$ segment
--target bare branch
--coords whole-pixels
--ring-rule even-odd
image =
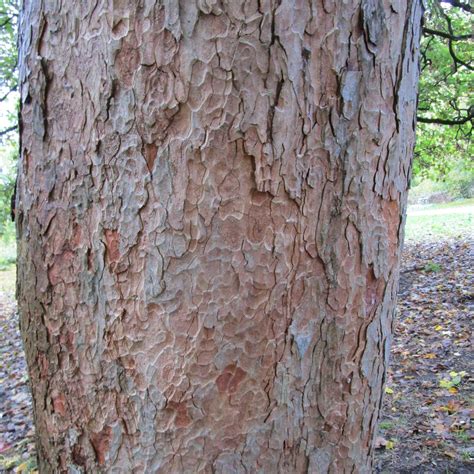
[[[464,40],[473,39],[474,38],[474,34],[457,35],[453,35],[446,33],[445,32],[424,27],[423,29],[423,33],[427,35],[433,35],[437,36],[454,41],[460,41]]]
[[[455,52],[452,44],[451,40],[448,40],[448,46],[450,54],[455,64],[455,68],[457,69],[458,64],[463,66],[472,71],[474,68],[470,64],[465,62],[458,57]]]
[[[467,116],[462,118],[456,119],[430,118],[422,117],[421,116],[417,116],[417,121],[421,123],[433,124],[446,125],[462,125],[468,122],[474,118],[471,114]]]
[[[7,17],[0,25],[0,29],[1,28],[5,27],[8,23],[10,23],[12,19],[11,17]]]
[[[6,100],[11,93],[16,91],[17,90],[17,86],[15,85],[7,92],[1,97],[0,98],[0,102],[2,102]]]
[[[18,124],[16,124],[8,128],[1,131],[0,132],[0,137],[2,137],[7,134],[12,132],[18,129]]]
[[[458,65],[461,65],[465,67],[470,70],[474,70],[474,69],[470,64],[465,62],[458,57],[455,52],[451,39],[448,39],[448,46],[449,52],[454,62],[454,66],[456,71],[458,69]],[[447,23],[448,29],[451,36],[454,36],[454,32],[452,26],[451,18],[447,15],[445,11],[441,8],[441,14],[445,19]]]

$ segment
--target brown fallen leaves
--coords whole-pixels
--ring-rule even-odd
[[[471,320],[474,307],[474,244],[472,237],[454,241],[430,242],[407,245],[405,249],[399,295],[398,313],[396,321],[391,365],[377,444],[376,464],[378,472],[421,472],[425,473],[452,472],[473,472],[473,455],[472,442],[474,438],[472,400],[474,399],[472,337]],[[389,440],[393,442],[390,450],[388,444]]]

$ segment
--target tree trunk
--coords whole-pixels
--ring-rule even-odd
[[[369,472],[388,359],[407,192],[414,138],[421,2],[377,0],[250,1],[210,0],[123,0],[67,2],[25,0],[21,23],[21,152],[17,200],[19,248],[18,295],[22,330],[33,390],[40,472],[286,473]]]

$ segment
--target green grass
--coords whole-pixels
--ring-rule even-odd
[[[474,206],[474,198],[465,199],[455,200],[450,202],[430,204],[422,204],[424,205],[416,204],[412,205],[416,210],[421,208],[429,210],[438,209],[449,209],[453,208]]]
[[[466,206],[466,212],[459,212],[451,214],[448,212],[438,215],[412,215],[408,214],[405,231],[405,237],[407,241],[420,241],[447,238],[453,238],[465,236],[474,235],[474,213],[472,205],[472,200],[465,200],[457,203],[451,203],[427,207],[427,210],[451,208],[453,207]]]
[[[14,294],[15,293],[16,279],[16,266],[13,264],[6,268],[7,269],[0,270],[0,291],[5,293]]]
[[[12,470],[16,468],[15,472],[20,472],[25,474],[38,472],[37,461],[35,457],[29,457],[26,461],[19,455],[13,454],[11,457],[0,455],[0,469],[5,470]]]
[[[430,261],[425,266],[424,270],[427,272],[432,272],[437,273],[441,271],[442,270],[442,266],[438,263],[437,263]]]
[[[16,239],[14,227],[12,223],[8,223],[4,232],[0,237],[0,271],[7,269],[16,262]]]
[[[0,237],[0,292],[4,292],[12,294],[15,294],[16,276],[16,244],[13,226],[10,226],[10,230]]]
[[[470,198],[468,199],[456,200],[451,202],[438,204],[426,205],[430,209],[441,209],[457,207],[468,206],[474,206],[474,198]]]
[[[471,438],[469,433],[468,433],[464,431],[459,431],[454,433],[456,437],[460,442],[469,443]]]
[[[14,243],[5,244],[0,241],[0,271],[7,269],[13,264],[15,264],[16,260],[16,244]]]
[[[394,423],[390,421],[381,421],[379,424],[379,429],[384,430],[388,430],[394,428]]]
[[[21,464],[21,457],[18,455],[14,455],[10,457],[0,455],[0,468],[7,470],[13,469],[14,468],[20,464]]]

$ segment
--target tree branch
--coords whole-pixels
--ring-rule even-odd
[[[6,100],[9,95],[17,90],[17,86],[15,85],[7,92],[1,97],[0,98],[0,102],[2,102]]]
[[[470,64],[465,62],[458,57],[455,52],[451,39],[448,39],[448,46],[449,52],[454,62],[454,65],[456,72],[458,68],[458,65],[461,65],[468,69],[472,71],[474,68]],[[441,7],[441,15],[445,18],[448,28],[449,32],[451,36],[455,36],[453,31],[451,19]]]
[[[445,32],[424,27],[423,29],[423,33],[427,35],[433,35],[437,36],[454,41],[460,41],[474,38],[474,34],[457,35],[453,35],[446,33]]]
[[[463,66],[472,71],[474,68],[467,63],[460,59],[456,54],[453,47],[452,42],[451,40],[448,40],[448,46],[450,54],[455,64],[456,70],[458,64]]]
[[[433,124],[446,125],[462,125],[468,122],[474,118],[472,114],[462,118],[456,119],[431,118],[421,117],[422,116],[417,116],[417,121],[421,123]]]
[[[9,17],[7,18],[0,24],[0,28],[2,28],[6,26],[7,24],[11,22],[12,18]]]
[[[17,130],[18,126],[18,124],[16,124],[8,128],[1,131],[0,132],[0,137],[4,137],[3,136],[16,130]]]

